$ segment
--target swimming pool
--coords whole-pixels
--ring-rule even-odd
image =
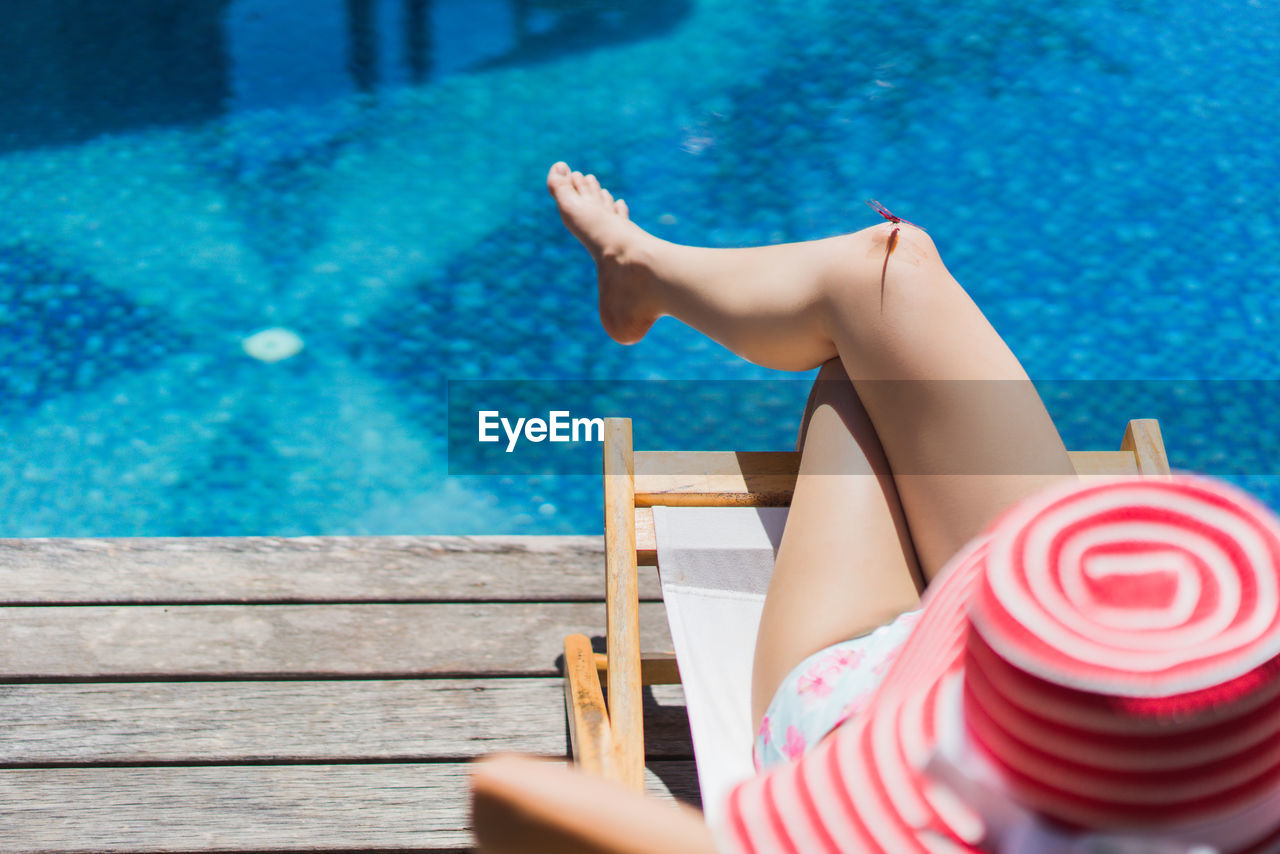
[[[596,171],[657,234],[684,242],[724,246],[820,237],[874,223],[862,200],[872,195],[931,231],[946,259],[1039,381],[1071,446],[1114,446],[1127,416],[1159,415],[1174,465],[1232,475],[1280,507],[1273,471],[1280,418],[1280,225],[1275,188],[1280,182],[1277,6],[1260,2],[942,2],[850,4],[833,0],[314,0],[125,1],[112,4],[14,0],[0,43],[9,85],[0,90],[0,470],[1,536],[597,532],[599,483],[589,477],[449,475],[444,430],[449,380],[762,380],[772,378],[668,319],[633,349],[614,346],[597,327],[587,258],[562,229],[541,185],[548,163],[560,158]],[[671,404],[666,420],[695,447],[787,447],[804,386],[725,385],[748,415],[728,424],[717,407]]]

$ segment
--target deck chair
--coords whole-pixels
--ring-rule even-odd
[[[732,784],[751,773],[750,672],[760,609],[800,462],[797,452],[633,452],[630,419],[606,418],[604,434],[604,498],[606,566],[606,653],[594,653],[585,634],[565,637],[565,691],[573,758],[580,769],[609,778],[640,792],[643,786],[644,759],[642,686],[679,683],[682,673],[704,812],[712,820]],[[1071,452],[1073,466],[1080,475],[1170,475],[1158,422],[1148,419],[1128,422],[1120,450]],[[637,566],[658,566],[676,655],[641,653]],[[695,543],[692,556],[685,552],[674,578],[659,560],[672,553],[659,538],[678,538],[701,527],[723,532]],[[706,513],[728,512],[727,522],[705,525]],[[705,551],[706,544],[727,550],[727,558]],[[742,615],[734,625],[726,614],[735,607]],[[707,625],[717,629],[708,640]]]

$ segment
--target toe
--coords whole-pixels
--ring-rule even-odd
[[[600,191],[601,196],[608,205],[612,206],[614,201],[612,194],[605,188],[601,188]]]
[[[589,192],[592,192],[598,195],[601,191],[601,186],[598,180],[594,174],[587,174],[585,177],[585,182]]]
[[[567,163],[559,161],[551,166],[550,173],[563,176],[568,175],[572,172],[571,171]]]
[[[549,191],[553,196],[557,195],[560,190],[565,187],[570,175],[567,165],[561,162],[552,166],[547,177],[547,186]]]
[[[581,173],[577,171],[571,172],[571,179],[573,187],[580,193],[584,192],[586,187],[585,176]]]
[[[615,211],[625,218],[629,219],[629,209],[625,201],[621,199],[619,199],[614,202],[614,207]]]

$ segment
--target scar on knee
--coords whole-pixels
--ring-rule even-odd
[[[890,265],[902,262],[919,267],[929,255],[933,253],[932,243],[922,231],[913,227],[891,223],[874,226],[874,232],[867,254],[867,258],[874,258],[878,262],[883,262],[888,254]]]

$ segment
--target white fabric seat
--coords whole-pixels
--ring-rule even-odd
[[[761,612],[788,512],[787,508],[653,507],[659,571],[666,610],[685,695],[705,816],[713,822],[719,815],[728,792],[735,783],[754,774],[752,751],[754,737],[750,701],[753,657]]]

